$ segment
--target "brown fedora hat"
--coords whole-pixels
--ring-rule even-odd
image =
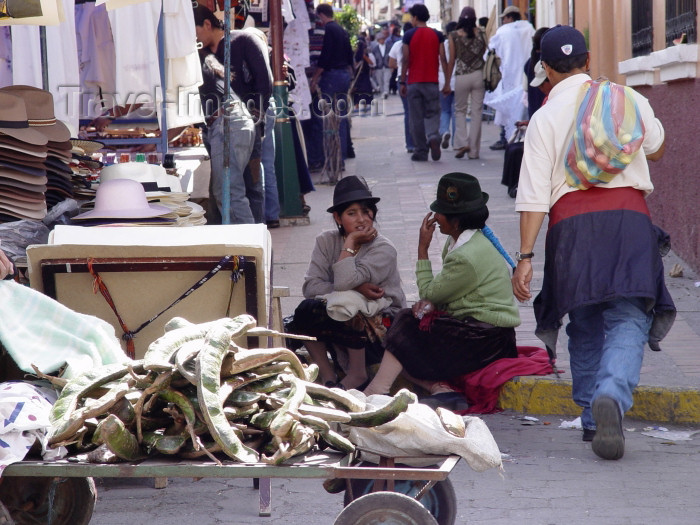
[[[16,139],[20,141],[35,145],[46,145],[48,141],[45,135],[30,127],[28,121],[25,103],[23,99],[0,90],[0,132]]]
[[[18,141],[6,135],[0,135],[0,150],[6,155],[14,155],[21,154],[35,157],[41,160],[46,158],[48,154],[47,146],[36,146],[26,143]]]
[[[22,98],[25,102],[28,120],[30,127],[45,135],[49,141],[62,142],[69,140],[71,133],[65,124],[55,118],[54,102],[52,94],[48,91],[31,86],[23,85],[13,85],[0,89],[0,91]]]

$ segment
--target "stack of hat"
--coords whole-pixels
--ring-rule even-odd
[[[70,167],[71,153],[70,132],[66,125],[55,118],[53,97],[50,92],[32,86],[20,85],[6,86],[0,91],[23,99],[25,104],[29,126],[46,137],[47,154],[43,162],[47,177],[46,204],[49,209],[63,200],[73,197],[72,171]]]
[[[100,186],[109,180],[128,179],[140,183],[144,190],[146,199],[150,203],[168,208],[176,219],[173,225],[180,226],[202,225],[206,223],[203,208],[197,204],[188,201],[189,194],[183,191],[178,177],[170,174],[160,165],[137,162],[126,162],[104,167],[100,174]]]
[[[48,152],[46,136],[30,126],[25,103],[23,99],[4,90],[0,90],[0,222],[10,222],[22,219],[42,220],[47,214],[45,195],[47,188],[47,178],[45,164]]]
[[[169,208],[155,204],[148,204],[143,186],[134,180],[116,178],[101,182],[96,191],[96,198],[92,205],[92,209],[73,217],[74,223],[86,226],[115,225],[175,225],[178,217]]]
[[[96,141],[71,138],[70,140],[72,148],[71,150],[72,158],[70,164],[72,171],[73,191],[76,199],[94,199],[96,190],[92,187],[94,183],[98,181],[100,172],[104,165],[102,162],[94,159],[92,155],[104,147],[103,143]]]

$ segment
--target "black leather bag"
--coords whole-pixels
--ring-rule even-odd
[[[508,195],[513,198],[516,196],[519,179],[519,175],[524,149],[524,144],[522,140],[524,135],[524,129],[518,128],[513,137],[508,143],[505,148],[503,170],[501,183],[507,187]]]

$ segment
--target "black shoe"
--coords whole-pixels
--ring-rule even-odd
[[[603,459],[612,460],[616,460],[622,458],[624,454],[624,437],[622,427],[622,417],[618,403],[612,398],[608,396],[600,396],[593,403],[592,410],[597,429],[592,441],[592,449],[594,453]]]
[[[354,149],[349,149],[347,152],[346,158],[352,159],[356,158],[356,155]]]
[[[585,428],[584,427],[582,437],[582,441],[586,442],[590,442],[593,441],[596,431],[595,429]]]
[[[406,152],[410,154],[412,154],[414,151],[414,149],[412,148],[406,148]]]
[[[450,132],[445,132],[442,136],[442,140],[441,145],[442,149],[446,149],[449,147],[451,135]]]
[[[280,221],[278,220],[270,220],[265,222],[268,229],[280,228]]]
[[[412,162],[413,161],[424,162],[428,160],[427,156],[420,155],[416,153],[413,153],[411,157]]]
[[[419,402],[428,406],[434,409],[439,408],[444,408],[453,411],[453,412],[467,410],[469,406],[464,396],[458,392],[444,392],[428,396],[420,399]]]
[[[440,159],[441,157],[440,140],[438,139],[432,139],[429,144],[430,148],[431,156],[432,160],[436,161]]]
[[[504,150],[506,146],[507,143],[504,141],[500,141],[500,140],[488,147],[492,150]]]

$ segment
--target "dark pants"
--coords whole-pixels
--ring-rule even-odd
[[[347,158],[347,153],[349,141],[349,131],[348,118],[350,106],[350,102],[348,98],[348,92],[351,81],[351,76],[349,70],[345,69],[332,69],[323,71],[319,84],[323,98],[331,105],[331,109],[339,116],[339,137],[342,156],[343,160]]]
[[[408,85],[407,99],[409,107],[411,136],[414,144],[414,154],[427,157],[428,151],[428,141],[440,140],[439,128],[440,112],[440,104],[438,83],[413,83]]]
[[[409,108],[408,104],[407,97],[400,96],[403,105],[404,111],[404,126],[405,142],[407,150],[411,150],[415,147],[411,135],[409,121]]]

